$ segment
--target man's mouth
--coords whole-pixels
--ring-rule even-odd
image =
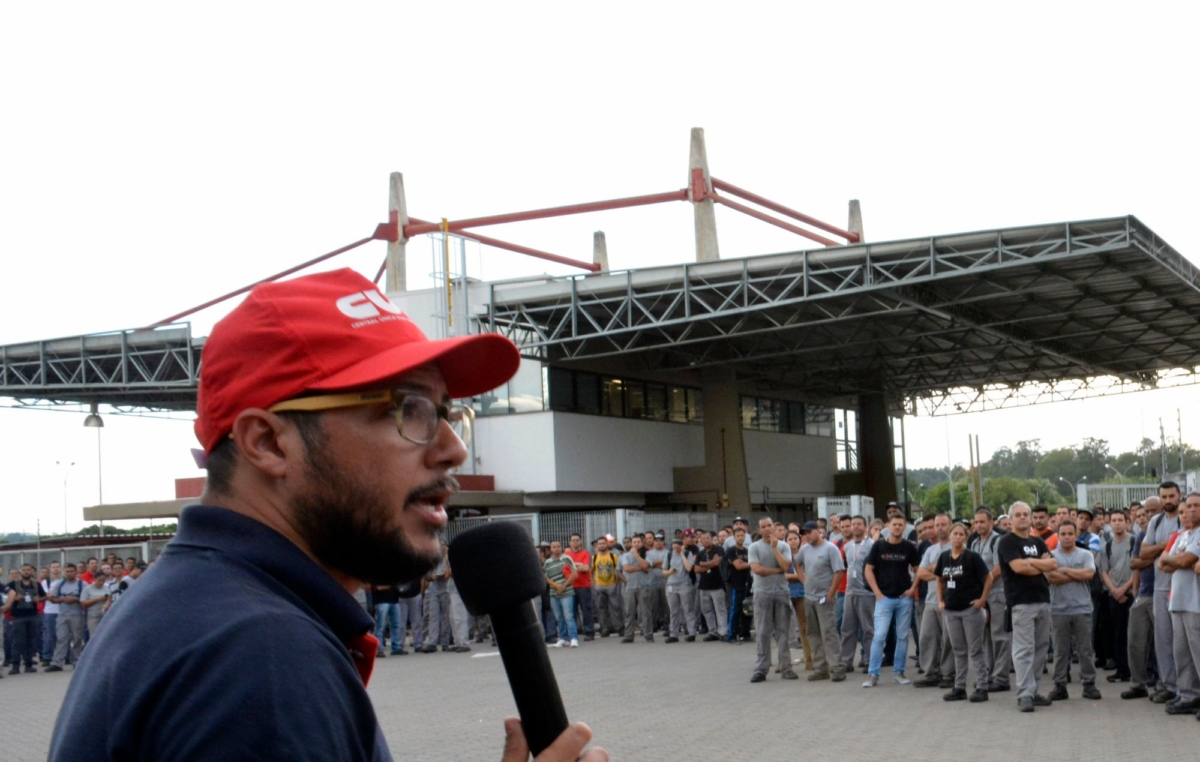
[[[411,494],[405,506],[406,510],[411,510],[417,513],[427,522],[437,528],[445,526],[447,522],[446,505],[451,497],[457,490],[457,484],[452,478],[447,478],[429,487],[418,490]]]

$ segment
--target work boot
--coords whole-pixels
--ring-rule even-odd
[[[1048,697],[1052,701],[1068,700],[1069,696],[1065,684],[1056,684],[1054,688]]]
[[[1098,700],[1102,698],[1100,691],[1096,688],[1094,684],[1089,683],[1083,685],[1082,695],[1085,699]]]
[[[1052,702],[1051,699],[1040,694],[1035,694],[1032,699],[1034,706],[1045,707],[1051,706]]]
[[[1133,687],[1122,692],[1119,696],[1123,699],[1139,699],[1146,698],[1150,695],[1145,687]]]
[[[1030,713],[1035,711],[1033,700],[1029,697],[1024,697],[1019,699],[1018,700],[1018,707],[1020,712],[1026,713]]]
[[[943,700],[949,702],[966,700],[968,697],[966,690],[959,688],[954,688],[953,690],[943,695]]]
[[[977,689],[970,695],[969,700],[970,703],[979,703],[989,701],[989,696],[987,691]]]

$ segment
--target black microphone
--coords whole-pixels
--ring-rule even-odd
[[[458,591],[468,611],[475,616],[489,616],[529,747],[535,757],[552,744],[569,724],[547,651],[542,628],[535,615],[532,599],[539,598],[547,585],[543,566],[529,533],[515,522],[499,521],[472,528],[458,535],[449,545],[449,561]]]

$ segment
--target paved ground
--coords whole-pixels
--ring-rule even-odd
[[[1026,716],[1017,712],[1013,693],[997,694],[987,704],[944,704],[941,691],[892,685],[888,671],[880,687],[864,691],[860,674],[841,684],[780,681],[773,673],[764,684],[749,684],[754,648],[715,643],[623,645],[611,638],[551,653],[569,716],[590,723],[598,742],[618,760],[664,762],[793,758],[806,749],[820,759],[866,759],[868,748],[888,748],[888,761],[923,760],[1009,761],[1022,754],[1062,748],[1053,758],[1074,757],[1091,761],[1162,758],[1192,753],[1200,727],[1193,717],[1170,717],[1149,701],[1121,701],[1115,686],[1101,681],[1102,701],[1081,700],[1076,671],[1071,700]],[[501,661],[486,644],[467,654],[408,655],[380,660],[369,690],[394,756],[399,760],[498,760],[502,742],[502,717],[515,713]],[[31,762],[45,759],[55,715],[72,673],[24,675],[0,679],[0,709],[8,729],[0,743],[0,762]]]

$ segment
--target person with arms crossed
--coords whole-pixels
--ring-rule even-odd
[[[649,577],[650,565],[641,553],[644,538],[634,534],[630,539],[629,550],[620,557],[620,567],[626,579],[623,602],[624,614],[623,643],[632,643],[634,639],[635,623],[640,625],[643,636],[647,642],[653,642],[653,624],[650,618]]]
[[[212,329],[203,349],[195,429],[208,460],[203,504],[183,508],[177,533],[142,579],[115,607],[70,682],[52,737],[49,760],[134,759],[388,760],[392,759],[366,690],[376,651],[371,619],[352,596],[364,583],[386,585],[418,578],[439,564],[446,503],[457,488],[450,472],[467,459],[467,449],[452,427],[465,415],[450,401],[492,390],[512,377],[520,364],[516,348],[497,334],[479,334],[431,342],[368,280],[348,269],[260,285]],[[592,735],[586,725],[573,724],[537,760],[576,761]],[[504,762],[526,761],[530,751],[518,719],[505,720]],[[122,687],[120,701],[96,701],[116,684]],[[591,762],[609,758],[594,748],[583,758]]]
[[[1197,579],[1196,568],[1200,563],[1200,493],[1190,493],[1180,511],[1181,530],[1171,539],[1158,561],[1157,570],[1170,580],[1169,604],[1172,622],[1173,650],[1177,680],[1177,698],[1166,703],[1165,712],[1172,715],[1195,714],[1200,708],[1200,675],[1197,670],[1200,663],[1200,584]]]
[[[936,581],[935,568],[941,555],[950,548],[950,535],[951,523],[948,515],[939,513],[933,518],[933,537],[929,547],[925,550],[913,584],[914,595],[918,593],[918,581],[926,585],[925,604],[922,613],[919,634],[921,665],[925,673],[924,677],[913,684],[917,687],[930,687],[953,688],[955,684],[955,661],[945,624],[943,613],[938,604],[938,588]]]
[[[568,547],[563,553],[575,564],[575,576],[572,582],[576,608],[582,616],[584,641],[594,641],[595,632],[592,589],[591,555],[583,546],[582,536],[574,532],[569,538]]]
[[[1009,609],[1008,617],[1011,622],[1013,660],[1018,686],[1017,705],[1021,712],[1033,712],[1036,706],[1050,706],[1051,700],[1037,692],[1038,682],[1047,660],[1050,641],[1050,595],[1045,573],[1056,570],[1057,564],[1043,540],[1031,534],[1031,509],[1027,503],[1019,501],[1010,506],[1011,531],[1000,539],[997,550]]]
[[[1154,614],[1153,630],[1155,655],[1162,687],[1150,699],[1156,703],[1165,704],[1176,698],[1177,693],[1172,620],[1169,609],[1171,578],[1170,574],[1160,573],[1156,567],[1153,610]],[[1178,485],[1170,480],[1159,484],[1159,500],[1162,510],[1150,520],[1139,553],[1139,558],[1145,561],[1155,562],[1166,548],[1169,538],[1181,528],[1179,513],[1180,493]]]
[[[1054,663],[1054,688],[1048,697],[1053,701],[1068,699],[1066,684],[1069,676],[1072,652],[1079,659],[1083,698],[1096,700],[1102,697],[1095,685],[1096,669],[1094,653],[1092,649],[1092,624],[1093,606],[1089,583],[1096,574],[1096,563],[1091,551],[1076,546],[1077,531],[1073,521],[1065,518],[1058,527],[1059,546],[1051,552],[1057,568],[1044,574],[1051,587],[1051,613],[1053,640],[1058,653]]]
[[[814,670],[806,679],[813,681],[829,679],[837,683],[846,679],[846,670],[841,660],[840,638],[836,628],[836,593],[844,572],[844,563],[839,549],[832,543],[824,539],[818,526],[810,521],[803,526],[808,543],[801,547],[797,570],[805,587],[805,609],[813,655]]]

